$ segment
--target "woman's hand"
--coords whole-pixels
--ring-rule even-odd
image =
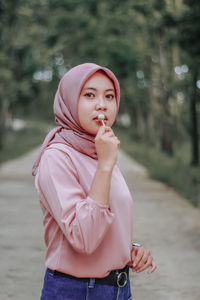
[[[97,134],[95,138],[95,142],[96,150],[98,158],[98,162],[99,166],[103,167],[113,168],[117,160],[117,155],[118,149],[120,145],[120,142],[116,136],[111,128],[107,126],[101,126],[99,129]]]
[[[150,251],[141,246],[141,247],[132,246],[131,257],[131,262],[129,266],[131,267],[133,272],[141,272],[151,267],[151,268],[147,273],[149,274],[155,271],[157,267],[151,254]]]

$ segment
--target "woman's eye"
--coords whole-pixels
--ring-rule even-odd
[[[85,96],[89,98],[91,98],[95,96],[93,93],[86,93]]]
[[[115,97],[113,94],[109,94],[105,96],[107,97],[105,98],[112,99]]]

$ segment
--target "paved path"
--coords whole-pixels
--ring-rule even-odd
[[[143,244],[150,249],[156,260],[158,268],[155,273],[149,275],[144,272],[139,274],[131,273],[132,290],[136,300],[200,300],[200,210],[192,207],[173,190],[158,182],[149,179],[146,170],[120,151],[119,158],[119,164],[130,188],[134,199],[135,231],[135,240]],[[17,300],[39,300],[44,270],[44,253],[43,236],[42,217],[33,183],[33,179],[30,175],[31,165],[37,151],[33,151],[21,158],[4,164],[0,169],[0,253],[1,261],[0,284],[0,300],[12,299]]]

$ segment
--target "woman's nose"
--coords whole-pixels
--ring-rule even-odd
[[[97,100],[96,109],[97,109],[100,110],[98,109],[105,110],[106,108],[106,102],[104,98],[105,97],[100,96],[100,98],[99,96]]]

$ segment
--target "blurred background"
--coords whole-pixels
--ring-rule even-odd
[[[121,107],[115,127],[116,134],[121,138],[121,147],[138,161],[147,167],[151,175],[173,187],[195,206],[200,206],[199,132],[200,98],[200,12],[198,0],[153,0],[149,1],[121,0],[0,0],[0,163],[18,156],[41,144],[50,126],[54,126],[53,102],[58,83],[65,72],[75,65],[86,62],[93,62],[109,68],[116,74],[121,86]]]

